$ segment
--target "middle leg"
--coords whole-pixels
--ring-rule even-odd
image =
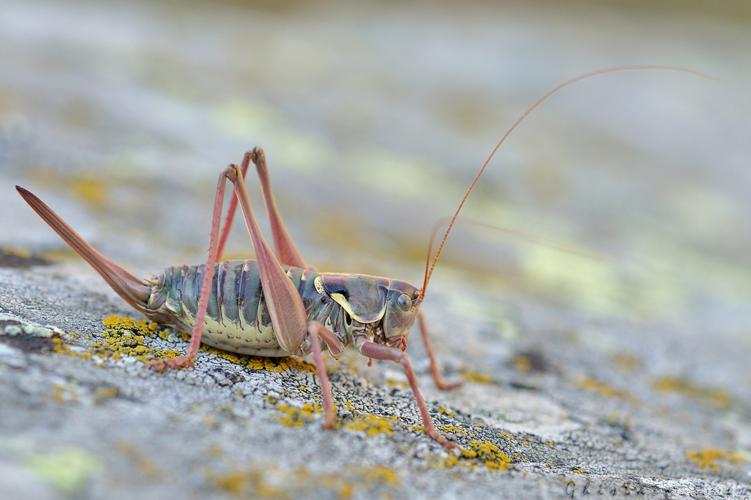
[[[451,383],[447,382],[442,378],[438,364],[433,352],[432,345],[430,339],[426,320],[422,311],[418,312],[418,325],[425,349],[429,359],[431,374],[435,384],[440,390],[449,390],[457,388],[463,385],[461,381]]]
[[[425,433],[440,444],[447,449],[452,449],[459,448],[457,444],[449,440],[438,432],[431,418],[426,404],[422,394],[417,384],[417,379],[413,370],[407,353],[395,348],[371,342],[365,342],[359,351],[365,356],[375,359],[392,361],[401,365],[406,375],[419,409]]]

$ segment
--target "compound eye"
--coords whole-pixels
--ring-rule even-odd
[[[412,300],[409,296],[405,294],[401,294],[398,298],[397,300],[397,304],[399,308],[403,311],[407,311],[412,305]]]

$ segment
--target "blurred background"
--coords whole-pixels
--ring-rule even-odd
[[[584,257],[470,226],[456,229],[427,296],[443,304],[458,326],[469,317],[505,317],[508,303],[525,313],[525,304],[548,304],[591,317],[647,321],[730,338],[748,347],[751,249],[749,143],[751,107],[751,8],[747,2],[444,2],[440,3],[258,2],[115,2],[2,0],[0,7],[0,202],[0,245],[54,255],[85,276],[93,276],[16,195],[14,183],[33,189],[110,258],[144,275],[170,265],[204,260],[216,173],[256,144],[265,146],[280,207],[307,260],[323,270],[379,274],[420,283],[430,225],[453,211],[470,179],[500,135],[531,102],[556,83],[591,69],[622,64],[666,64],[691,68],[719,77],[716,82],[663,71],[600,76],[566,90],[532,115],[500,151],[465,208],[468,217],[599,256]],[[233,258],[253,255],[239,223],[227,251]],[[251,180],[252,196],[261,214],[260,194]]]

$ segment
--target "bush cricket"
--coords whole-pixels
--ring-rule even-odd
[[[532,104],[502,136],[474,176],[449,222],[434,255],[432,251],[435,229],[429,243],[422,286],[418,287],[406,281],[366,275],[320,272],[307,264],[289,233],[279,212],[273,193],[264,151],[258,147],[246,153],[240,165],[231,164],[219,174],[214,202],[208,256],[204,265],[171,267],[148,279],[139,279],[98,252],[37,197],[26,189],[16,186],[21,196],[62,239],[99,273],[114,291],[131,306],[153,321],[192,333],[186,356],[151,364],[156,370],[192,366],[201,342],[223,350],[252,355],[274,357],[312,355],[320,384],[323,403],[323,427],[330,430],[335,424],[336,412],[323,357],[325,350],[336,359],[347,346],[370,359],[393,361],[400,365],[406,375],[422,419],[424,432],[447,449],[458,446],[440,434],[433,423],[406,350],[409,332],[416,321],[429,358],[432,378],[439,389],[452,389],[460,384],[444,382],[431,347],[426,320],[420,310],[431,278],[459,214],[476,184],[510,133],[540,104],[565,87],[585,79],[609,73],[640,70],[670,70],[705,76],[695,71],[665,66],[623,66],[602,69],[583,74],[554,87]],[[255,251],[255,260],[220,261],[238,203]],[[271,227],[273,246],[266,240],[257,223],[245,185],[245,177],[251,163],[255,165]],[[222,220],[225,190],[230,183],[233,191],[223,225]]]

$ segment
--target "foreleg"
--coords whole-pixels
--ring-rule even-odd
[[[462,385],[461,381],[450,383],[444,381],[440,373],[440,369],[434,355],[424,314],[420,311],[418,314],[418,325],[425,349],[429,359],[431,374],[435,384],[440,390],[449,390],[454,389]]]
[[[417,379],[413,370],[407,353],[395,348],[371,342],[365,342],[359,351],[365,356],[375,359],[392,361],[401,365],[406,375],[414,396],[423,422],[424,432],[440,444],[445,448],[450,449],[459,447],[456,443],[450,441],[440,434],[433,423],[426,404],[421,392],[417,384]]]

